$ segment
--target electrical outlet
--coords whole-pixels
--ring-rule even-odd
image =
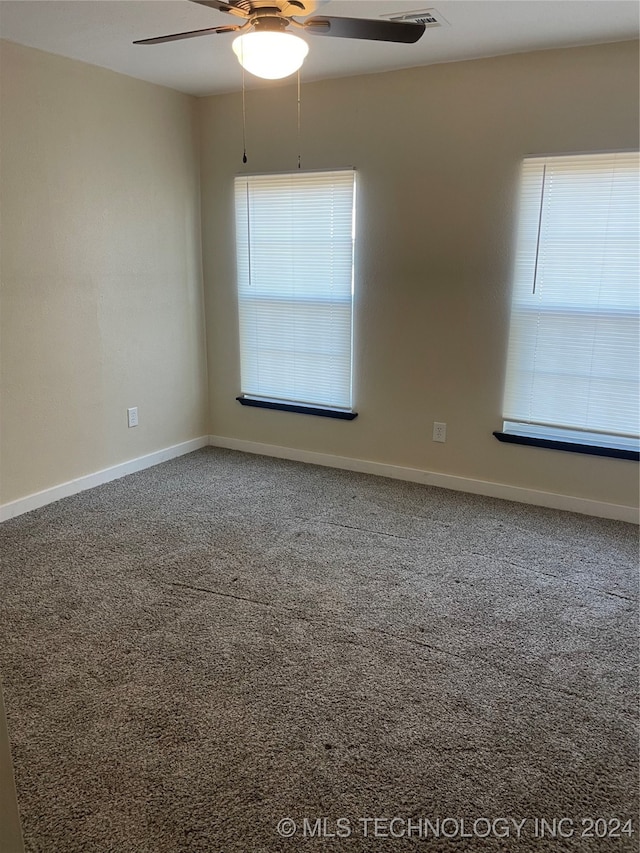
[[[138,426],[138,407],[132,407],[127,409],[127,417],[128,427],[130,428]]]
[[[434,422],[433,425],[433,441],[438,442],[446,442],[446,423]]]

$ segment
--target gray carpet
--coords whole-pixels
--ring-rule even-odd
[[[635,526],[329,469],[208,448],[29,513],[0,526],[3,559],[0,660],[26,848],[45,853],[275,853],[298,850],[385,853],[392,851],[637,851],[638,765],[637,530]],[[292,838],[280,837],[276,826],[285,817],[296,823]]]

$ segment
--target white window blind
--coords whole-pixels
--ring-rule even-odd
[[[242,394],[270,400],[330,407],[350,410],[352,405],[352,317],[355,175],[354,170],[330,171],[239,177],[235,179],[235,199]]]
[[[504,407],[505,431],[527,433],[552,437],[555,429],[560,438],[596,443],[600,434],[609,445],[611,436],[620,438],[619,446],[626,446],[639,435],[639,260],[639,161],[637,152],[525,159],[522,170],[521,194]]]

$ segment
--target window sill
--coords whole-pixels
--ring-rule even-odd
[[[535,437],[518,434],[495,431],[493,435],[502,442],[577,453],[636,461],[640,461],[640,452],[633,450],[586,444]]]
[[[287,403],[244,396],[238,396],[236,399],[241,405],[246,406],[291,412],[296,413],[351,421],[357,417],[357,413],[341,409],[335,409],[328,407],[315,406],[303,404]]]

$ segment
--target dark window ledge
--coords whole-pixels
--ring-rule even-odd
[[[496,431],[492,433],[499,441],[509,443],[592,455],[636,461],[640,460],[640,452],[632,450],[602,446],[554,440]]]
[[[357,417],[357,413],[343,410],[301,404],[285,403],[267,400],[263,400],[242,396],[235,398],[244,406],[263,408],[290,412],[331,418],[345,420],[352,420]]]

